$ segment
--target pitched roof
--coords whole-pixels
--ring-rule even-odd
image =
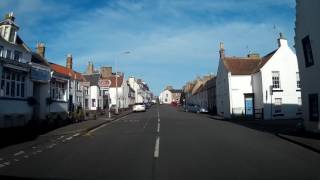
[[[72,79],[83,81],[84,79],[82,75],[81,74],[81,73],[74,71],[71,69],[64,67],[64,66],[53,63],[50,62],[50,66],[53,71],[57,73],[71,78]]]
[[[97,86],[98,86],[98,83],[100,78],[100,74],[84,74],[83,77],[84,77],[84,81],[90,82],[90,85]]]
[[[259,64],[255,70],[254,69],[254,73],[259,72],[262,67],[266,64],[277,51],[279,49],[277,49],[273,51],[263,57],[262,58]]]
[[[222,59],[225,66],[228,71],[231,72],[232,75],[250,75],[258,66],[260,64],[261,58],[255,58],[237,57],[226,57]]]
[[[170,89],[168,90],[172,93],[182,93],[182,90],[178,89]]]
[[[50,65],[47,60],[38,54],[39,53],[32,52],[32,55],[31,62],[39,64],[46,66],[50,66]]]

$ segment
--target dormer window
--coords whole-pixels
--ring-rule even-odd
[[[15,31],[13,27],[11,27],[9,38],[9,42],[10,42],[14,43],[15,41]]]
[[[3,36],[6,40],[9,33],[9,27],[7,26],[6,27],[5,25],[4,30]]]

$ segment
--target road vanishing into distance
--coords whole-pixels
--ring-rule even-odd
[[[226,121],[216,120],[209,115],[188,113],[182,111],[178,108],[166,105],[155,105],[145,113],[133,113],[82,135],[77,134],[62,143],[53,145],[45,150],[37,149],[38,153],[29,155],[25,152],[18,153],[16,161],[0,168],[0,179],[10,178],[17,179],[48,179],[71,180],[87,179],[134,180],[202,180],[228,179],[320,179],[320,155],[314,152],[280,138],[273,134],[252,129]]]

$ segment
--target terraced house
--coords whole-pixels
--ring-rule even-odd
[[[12,12],[4,16],[6,17],[0,23],[0,77],[1,81],[0,90],[0,105],[1,109],[0,114],[0,127],[6,127],[21,126],[27,124],[32,118],[33,112],[33,108],[31,104],[30,99],[33,95],[33,83],[31,80],[30,67],[29,63],[31,62],[32,53],[30,48],[23,42],[22,38],[18,35],[19,27],[15,22],[15,18]]]
[[[282,33],[281,32],[278,41],[278,48],[261,58],[258,54],[250,54],[246,57],[229,57],[225,55],[225,51],[223,43],[220,46],[220,59],[217,76],[216,85],[217,111],[218,114],[229,119],[232,115],[239,116],[243,116],[254,117],[260,119],[276,119],[299,118],[301,117],[301,105],[300,82],[299,73],[296,55],[294,53],[290,48]]]

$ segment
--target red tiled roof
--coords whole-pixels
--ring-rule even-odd
[[[84,79],[82,75],[81,74],[81,73],[74,71],[73,70],[57,64],[51,63],[50,62],[50,66],[53,71],[60,74],[70,77],[72,79],[83,81]]]
[[[261,58],[253,58],[235,57],[225,57],[224,59],[223,57],[223,62],[227,70],[233,75],[249,75],[253,73],[257,68],[261,61]]]
[[[272,56],[276,53],[277,49],[273,51],[263,57],[262,58],[259,65],[258,66],[255,70],[254,73],[259,72],[260,69],[270,60]]]

